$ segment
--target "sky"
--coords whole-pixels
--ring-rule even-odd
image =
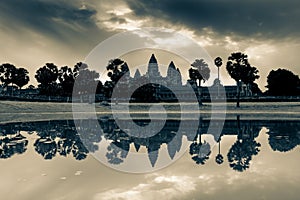
[[[181,34],[192,39],[209,53],[212,58],[219,56],[223,58],[223,65],[221,69],[221,81],[226,85],[235,83],[226,72],[225,64],[229,55],[233,52],[240,51],[247,54],[251,65],[259,69],[261,78],[257,82],[262,90],[265,90],[267,74],[273,69],[284,68],[289,69],[299,76],[300,72],[299,62],[300,42],[300,2],[296,0],[288,0],[284,1],[276,0],[248,0],[244,1],[232,0],[138,0],[55,0],[0,0],[0,63],[11,63],[19,67],[24,67],[29,70],[32,84],[36,84],[34,77],[35,71],[49,61],[61,66],[74,66],[78,61],[83,61],[98,44],[115,35],[123,32],[148,27],[156,27],[172,29]],[[145,55],[145,63],[151,55]],[[125,41],[119,45],[128,45],[129,43]]]

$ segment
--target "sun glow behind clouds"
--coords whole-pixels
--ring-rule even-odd
[[[112,10],[107,11],[107,13],[111,14],[115,14],[117,16],[124,16],[124,15],[132,12],[132,10],[126,7],[119,7],[117,8],[116,8]]]
[[[269,44],[262,44],[255,46],[251,46],[246,49],[245,52],[248,55],[249,59],[253,59],[252,58],[257,60],[262,59],[266,56],[276,52],[276,48],[273,45]]]
[[[108,9],[105,13],[104,15],[98,15],[99,21],[98,23],[100,27],[104,25],[106,29],[113,31],[118,31],[123,30],[128,31],[135,30],[143,26],[145,21],[144,19],[135,19],[132,14],[133,11],[129,8],[124,5],[122,5],[117,7],[111,8],[106,8]]]
[[[104,25],[111,30],[115,31],[118,30],[125,30],[127,31],[136,30],[140,27],[142,26],[143,22],[143,20],[132,20],[127,18],[123,18],[127,21],[124,23],[115,22],[107,21],[103,22]]]

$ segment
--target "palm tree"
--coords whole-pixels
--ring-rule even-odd
[[[220,57],[216,57],[218,58],[215,58],[214,62],[218,69],[218,96],[219,98],[220,88],[220,68],[222,65],[222,58]]]
[[[240,107],[240,92],[241,82],[243,82],[247,84],[253,83],[253,82],[260,77],[257,75],[258,71],[255,67],[251,67],[251,65],[249,64],[247,55],[240,52],[236,52],[238,53],[232,53],[228,58],[228,60],[226,68],[230,76],[236,81],[237,87],[237,107]]]
[[[205,59],[197,59],[190,65],[193,67],[189,69],[189,76],[192,81],[196,83],[198,96],[199,98],[199,102],[200,106],[202,104],[201,97],[201,84],[202,80],[203,82],[207,81],[210,77],[210,70],[207,63],[203,60]],[[198,85],[197,83],[198,81]]]

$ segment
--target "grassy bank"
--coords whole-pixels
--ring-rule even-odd
[[[193,106],[189,107],[189,104],[186,104],[187,110],[181,111],[177,104],[171,103],[159,104],[168,109],[169,117],[180,118],[183,111],[187,117],[191,116],[191,117],[195,116],[195,113],[200,113],[201,117],[210,119],[212,113],[217,114],[226,114],[227,118],[235,119],[237,115],[240,115],[242,119],[248,119],[287,120],[300,120],[300,102],[283,102],[261,103],[245,102],[241,104],[241,108],[236,108],[234,103],[227,103],[225,110],[223,104],[216,104],[212,107],[211,103],[206,103],[199,110],[195,110]],[[0,122],[3,123],[12,122],[35,121],[54,120],[73,119],[72,103],[35,102],[5,101],[0,101]],[[131,104],[130,112],[132,112],[131,118],[149,118],[148,111],[153,104]],[[90,116],[90,111],[91,105],[87,104],[74,104],[79,112],[77,117],[86,118]],[[104,107],[99,104],[95,104],[91,106],[96,112],[99,117],[110,115],[110,107]],[[126,112],[127,105],[120,104],[118,112]],[[154,112],[158,118],[161,116],[161,110],[157,108]]]

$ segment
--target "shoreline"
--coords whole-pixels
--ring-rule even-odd
[[[225,111],[223,108],[224,104],[214,104],[214,110],[212,110],[212,104],[206,103],[202,106],[201,106],[199,111],[192,110],[193,106],[189,107],[190,104],[185,104],[188,110],[182,111],[178,110],[178,104],[174,103],[159,103],[167,109],[168,115],[168,119],[181,119],[181,114],[185,114],[183,119],[195,119],[195,116],[200,116],[203,120],[211,119],[212,114],[214,120],[223,119],[225,114],[227,119],[235,119],[239,115],[242,120],[300,120],[300,102],[283,102],[265,103],[261,102],[257,103],[251,102],[246,103],[242,103],[240,108],[236,108],[234,103],[227,103]],[[78,104],[78,109],[77,106],[74,113],[71,106],[74,104],[66,103],[40,102],[5,101],[0,101],[0,124],[15,122],[45,121],[50,120],[74,120],[74,115],[78,119],[84,119],[93,118],[96,112],[97,117],[113,117],[109,106],[100,106],[100,104]],[[149,119],[149,108],[153,105],[157,105],[157,103],[151,104],[142,104],[137,103],[131,104],[130,117],[134,119]],[[161,110],[151,110],[151,117],[161,120],[165,112],[161,112]],[[127,104],[120,104],[120,113],[126,113]],[[92,107],[95,112],[90,112]]]
[[[70,97],[54,96],[30,96],[26,97],[10,96],[0,96],[0,101],[10,101],[31,102],[43,102],[68,103],[72,103],[72,98]],[[255,96],[251,97],[240,97],[240,102],[292,102],[300,102],[300,96]],[[220,101],[235,102],[238,100],[234,97],[226,97],[226,99],[222,98],[218,99],[216,98],[212,100],[215,102]],[[208,97],[202,97],[201,101],[205,103],[210,103],[211,99]],[[158,103],[170,103],[175,102],[171,100],[169,101],[162,101]],[[104,100],[99,100],[97,97],[96,103],[99,103]],[[185,101],[187,102],[182,102],[185,103],[189,103],[189,101]]]

